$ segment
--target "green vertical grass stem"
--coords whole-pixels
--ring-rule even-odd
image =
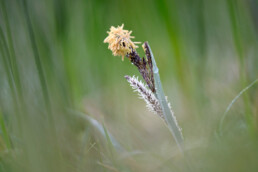
[[[32,47],[33,52],[36,65],[40,81],[40,84],[42,88],[43,96],[43,97],[47,111],[47,116],[50,123],[50,124],[53,123],[51,115],[52,113],[50,101],[47,85],[46,80],[44,76],[44,74],[43,69],[36,42],[32,25],[29,14],[27,5],[26,0],[23,0],[23,7],[27,24],[28,25],[29,35]]]
[[[8,150],[10,150],[12,147],[11,141],[7,130],[6,127],[3,115],[1,111],[0,112],[0,123],[3,136],[4,142],[5,140],[5,144]]]
[[[16,57],[15,51],[14,49],[12,36],[9,22],[8,15],[6,8],[6,2],[3,0],[1,0],[2,13],[5,21],[5,25],[6,29],[8,43],[9,53],[10,60],[11,66],[10,66],[13,73],[13,76],[15,83],[18,95],[20,102],[23,102],[23,96],[21,83],[18,69]]]

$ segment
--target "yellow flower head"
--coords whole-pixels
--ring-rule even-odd
[[[124,56],[132,51],[132,49],[135,49],[139,47],[134,44],[140,43],[138,42],[132,42],[130,39],[135,37],[129,35],[133,32],[131,31],[125,30],[123,29],[124,25],[123,23],[121,26],[119,26],[116,28],[112,26],[111,27],[109,32],[106,33],[110,34],[105,38],[104,43],[109,43],[109,44],[108,48],[112,51],[114,56],[122,56],[122,60],[124,60]]]

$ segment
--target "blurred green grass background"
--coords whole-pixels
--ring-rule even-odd
[[[73,1],[65,0],[1,0],[0,19],[0,120],[1,127],[0,146],[0,171],[28,172],[75,171],[223,171],[257,171],[258,147],[258,88],[256,83],[239,97],[227,114],[220,133],[219,123],[228,105],[238,93],[258,78],[258,13],[258,3],[254,0],[218,0],[214,1],[196,0],[144,0],[140,1],[134,0],[77,0]],[[163,122],[145,108],[144,101],[138,99],[124,78],[125,75],[139,75],[137,70],[126,58],[123,63],[119,57],[113,57],[111,52],[103,42],[110,27],[120,25],[124,23],[126,29],[133,31],[134,41],[149,42],[156,59],[164,89],[172,106],[185,138],[185,149],[188,161],[179,153],[175,142]],[[124,150],[116,150],[109,140],[107,134],[99,133],[97,127],[89,123],[85,116],[89,116],[95,119],[108,130]],[[143,57],[143,52],[140,47],[138,51]]]

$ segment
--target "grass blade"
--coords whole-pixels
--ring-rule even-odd
[[[43,97],[47,111],[48,111],[47,114],[48,119],[51,125],[53,126],[52,115],[51,117],[52,112],[51,107],[49,94],[47,84],[46,78],[45,78],[42,64],[38,48],[36,42],[35,34],[33,29],[31,20],[29,14],[28,8],[26,0],[24,0],[22,1],[24,12],[24,13],[28,29],[29,36],[31,43],[32,48],[35,61],[38,74],[40,82],[40,84],[42,88]]]
[[[222,117],[220,121],[219,128],[219,132],[221,136],[222,133],[222,129],[224,121],[228,113],[232,106],[241,95],[255,84],[258,82],[258,79],[257,79],[254,81],[246,87],[241,91],[239,93],[231,102],[228,106]]]
[[[85,114],[80,112],[73,111],[73,113],[75,112],[76,115],[81,118],[88,122],[95,128],[96,128],[99,133],[110,142],[115,149],[119,151],[123,151],[124,149],[117,141],[108,130],[105,129],[98,121],[91,117]]]
[[[9,151],[12,147],[11,141],[8,133],[6,127],[3,115],[0,110],[0,123],[3,136],[4,142],[5,140],[6,147]]]
[[[160,104],[167,123],[168,127],[176,142],[181,152],[183,152],[183,143],[184,141],[181,132],[180,128],[179,128],[175,119],[173,115],[170,110],[169,106],[165,97],[164,91],[163,90],[162,85],[159,74],[159,70],[156,64],[154,56],[148,43],[146,43],[146,45],[149,50],[152,60],[153,65],[154,81],[155,79],[156,92],[155,94]]]

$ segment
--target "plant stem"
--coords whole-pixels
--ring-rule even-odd
[[[145,45],[148,50],[149,50],[151,57],[153,65],[154,81],[155,81],[156,91],[155,95],[157,98],[160,104],[166,121],[169,129],[177,144],[181,152],[183,153],[183,143],[184,141],[179,127],[178,126],[176,121],[171,112],[168,104],[166,100],[159,74],[159,70],[156,64],[154,56],[148,43],[149,42],[145,42]]]

